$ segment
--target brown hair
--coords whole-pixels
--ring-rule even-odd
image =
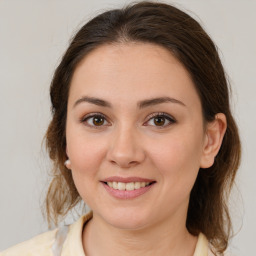
[[[54,165],[53,172],[54,176],[48,190],[46,201],[46,211],[49,223],[53,222],[57,224],[60,217],[64,217],[81,199],[74,184],[71,173],[64,165],[66,158],[66,146],[65,131],[68,95],[71,78],[77,65],[89,52],[103,44],[134,42],[145,42],[160,45],[167,49],[181,62],[190,74],[201,100],[203,111],[203,117],[206,122],[212,121],[217,113],[225,113],[227,121],[227,128],[221,148],[212,167],[202,170],[201,168],[191,193],[186,225],[191,234],[198,235],[200,231],[205,234],[215,248],[217,252],[221,253],[226,249],[231,232],[231,221],[227,205],[227,201],[240,161],[240,142],[237,127],[230,111],[229,96],[229,89],[225,73],[218,54],[216,46],[198,22],[182,11],[170,5],[152,2],[140,2],[128,6],[122,9],[118,9],[105,12],[94,18],[82,27],[74,37],[55,72],[51,85],[50,91],[52,106],[52,119],[46,134],[46,145]]]

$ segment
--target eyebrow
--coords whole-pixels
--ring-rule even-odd
[[[167,103],[169,102],[179,104],[183,106],[187,106],[182,102],[174,98],[166,97],[159,97],[157,98],[148,99],[138,102],[138,104],[137,105],[139,109],[145,108],[151,106],[163,103]],[[112,108],[112,104],[104,100],[98,98],[86,96],[81,97],[83,98],[78,99],[75,103],[73,107],[75,107],[79,104],[83,102],[85,102],[93,104],[99,106],[105,107]]]

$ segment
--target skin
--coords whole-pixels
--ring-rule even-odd
[[[72,172],[73,178],[78,191],[82,198],[93,211],[94,216],[83,231],[82,239],[85,252],[87,256],[105,255],[193,255],[197,239],[188,233],[185,224],[190,192],[196,179],[200,167],[206,168],[211,166],[218,151],[226,128],[226,120],[224,115],[219,113],[214,122],[205,125],[203,121],[201,103],[192,81],[188,73],[176,58],[168,51],[160,46],[143,43],[127,43],[100,46],[85,57],[77,67],[72,78],[69,96],[66,128],[67,148],[67,154],[70,160],[68,167]],[[147,192],[140,196],[132,199],[118,199],[109,194],[104,187],[101,181],[111,176],[130,177],[140,177],[154,180],[155,184]],[[159,103],[138,108],[138,102],[159,97],[168,97],[176,100],[170,102]],[[100,106],[80,99],[86,96],[100,99],[109,103],[112,107]],[[93,117],[85,119],[89,113],[102,113],[106,118],[99,124],[95,125]],[[159,124],[152,114],[157,115],[164,112],[169,115],[174,121],[163,118]]]

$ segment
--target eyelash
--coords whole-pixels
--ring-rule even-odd
[[[148,119],[147,123],[148,122],[152,119],[156,118],[156,117],[160,118],[158,117],[164,118],[164,119],[169,121],[169,124],[162,126],[155,126],[158,127],[160,129],[162,129],[172,124],[176,123],[176,121],[173,117],[166,113],[162,112],[157,112],[159,113],[154,113],[148,116],[147,120]]]
[[[154,113],[148,116],[147,119],[149,119],[145,122],[147,123],[152,119],[156,118],[156,117],[160,118],[159,117],[163,118],[169,122],[167,125],[161,126],[154,126],[157,127],[160,129],[162,129],[172,124],[176,123],[176,121],[173,117],[166,113],[162,112],[157,112],[159,113]],[[99,129],[101,129],[104,124],[99,126],[88,124],[88,120],[91,118],[93,118],[98,117],[103,119],[105,123],[106,120],[107,122],[107,119],[105,115],[101,113],[91,113],[83,117],[80,121],[82,123],[83,123],[88,126],[92,128]],[[108,124],[107,126],[109,126]]]
[[[83,117],[80,121],[86,125],[92,128],[99,129],[103,127],[101,126],[97,126],[89,124],[88,125],[88,121],[91,117],[92,118],[98,117],[104,119],[104,122],[108,120],[107,119],[106,116],[101,113],[91,113]]]

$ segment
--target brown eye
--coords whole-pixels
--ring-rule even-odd
[[[100,126],[104,124],[104,118],[100,116],[97,116],[93,117],[93,124],[96,126]]]
[[[176,123],[176,121],[173,117],[168,114],[164,113],[154,113],[150,115],[148,121],[147,120],[146,125],[153,126],[160,128],[164,128],[172,124]]]
[[[109,124],[104,115],[100,114],[93,114],[93,113],[88,115],[83,118],[82,118],[81,122],[90,127],[95,128],[100,128],[102,126],[108,126]]]
[[[154,124],[157,126],[163,126],[165,124],[165,120],[166,118],[159,116],[160,117],[155,117],[154,120]]]

